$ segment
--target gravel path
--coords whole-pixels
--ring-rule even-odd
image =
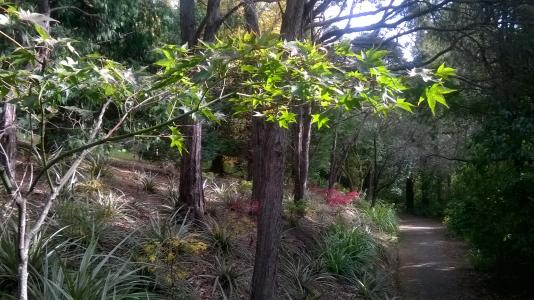
[[[447,236],[447,230],[442,224],[435,220],[405,215],[401,217],[399,252],[399,283],[402,300],[438,300],[475,299],[497,299],[496,297],[488,296],[477,274],[469,265],[467,258],[467,250],[465,244]]]

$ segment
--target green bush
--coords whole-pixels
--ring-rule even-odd
[[[31,246],[29,257],[29,299],[48,299],[67,300],[82,299],[86,300],[99,299],[158,299],[157,295],[148,291],[154,284],[150,278],[139,275],[144,266],[132,263],[128,258],[117,257],[113,255],[126,240],[119,243],[112,251],[105,253],[98,252],[98,243],[96,238],[92,238],[87,247],[74,242],[61,230],[49,233],[45,228],[35,239]],[[19,261],[17,253],[16,228],[12,225],[3,225],[0,240],[0,299],[14,299],[17,287],[17,269]]]
[[[397,235],[399,228],[398,220],[394,204],[378,201],[372,208],[370,205],[362,204],[361,209],[364,214],[375,227],[380,231],[392,235]]]
[[[318,299],[321,295],[321,290],[328,285],[334,278],[329,274],[321,270],[321,265],[304,251],[300,251],[292,255],[287,255],[282,257],[280,268],[280,285],[289,298],[290,299],[300,300],[311,299]]]
[[[323,236],[320,248],[320,259],[323,267],[326,271],[343,276],[350,274],[354,270],[364,269],[366,265],[372,263],[377,254],[378,246],[376,242],[369,233],[358,227],[352,228],[341,225],[332,225]]]
[[[496,270],[496,274],[505,275],[531,274],[534,267],[534,203],[530,195],[534,194],[534,172],[523,172],[519,173],[513,164],[502,162],[476,167],[472,166],[463,168],[453,182],[453,196],[447,208],[445,221],[452,230],[465,238],[474,246],[473,257],[480,268]]]

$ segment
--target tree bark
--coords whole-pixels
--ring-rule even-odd
[[[200,122],[189,118],[188,123],[185,130],[186,140],[185,142],[186,150],[182,156],[181,161],[180,183],[179,190],[179,200],[192,208],[196,218],[202,218],[205,212],[205,201],[203,191],[203,187],[201,163],[201,144],[202,128]]]
[[[190,117],[185,122],[185,150],[182,156],[181,161],[179,200],[191,207],[196,218],[202,218],[205,212],[205,202],[203,190],[203,185],[201,163],[201,147],[202,128],[201,123],[197,120]],[[196,27],[196,4],[194,0],[180,0],[180,26],[182,42],[187,42],[190,48],[197,44]]]
[[[16,157],[16,146],[17,142],[16,133],[16,106],[10,103],[4,102],[0,108],[1,109],[0,114],[0,164],[6,171],[8,177],[13,181],[15,177]]]
[[[304,103],[301,107],[299,111],[298,123],[296,127],[298,131],[295,134],[295,162],[294,185],[294,201],[299,201],[304,199],[307,189],[307,183],[309,167],[309,151],[311,135],[311,105],[308,103]]]
[[[337,173],[338,175],[337,168],[338,168],[337,163],[337,143],[338,137],[337,126],[334,130],[334,134],[332,142],[332,146],[330,156],[330,166],[328,184],[328,189],[330,189],[334,188],[334,186],[337,180]]]
[[[376,138],[376,134],[373,138],[373,160],[370,173],[369,174],[369,184],[368,197],[371,201],[371,206],[375,205],[376,198],[377,176],[376,177],[377,169],[377,153]]]
[[[218,154],[212,161],[211,166],[209,170],[214,173],[218,175],[223,176],[225,175],[224,163],[224,159],[223,155]]]
[[[27,203],[26,199],[20,196],[16,196],[16,202],[18,210],[18,254],[19,258],[18,273],[18,291],[17,296],[19,300],[28,300],[28,270],[29,250],[31,246],[32,236],[26,233],[27,227]],[[12,104],[5,103],[2,120],[2,126],[0,126],[0,130],[4,129],[6,134],[7,140],[2,136],[0,143],[4,146],[4,142],[6,142],[5,153],[0,153],[0,160],[3,163],[2,155],[4,157],[11,181],[16,182],[15,174],[16,154],[16,129],[15,125],[16,117],[16,107]],[[44,72],[49,54],[47,46],[39,48],[40,73]],[[43,15],[50,16],[50,5],[48,0],[38,0],[38,12]],[[49,32],[49,23],[45,21],[44,30]]]
[[[302,37],[303,29],[303,17],[306,0],[286,0],[286,8],[282,22],[281,31],[282,37],[288,41],[296,40]]]
[[[405,200],[406,210],[410,213],[414,213],[414,181],[412,176],[411,175],[406,179],[405,190]]]
[[[252,165],[251,170],[253,183],[252,192],[252,201],[261,201],[261,190],[264,184],[263,181],[262,169],[264,160],[263,155],[262,139],[264,134],[265,128],[265,121],[258,117],[253,117],[252,122],[251,146],[252,152]]]
[[[259,144],[259,139],[258,135],[260,131],[261,123],[258,119],[253,117],[251,122],[250,129],[251,135],[249,140],[249,144],[247,176],[247,180],[252,180],[255,178],[254,171],[258,168],[261,161],[261,156]],[[245,19],[245,25],[247,32],[251,33],[255,35],[260,35],[260,30],[256,8],[255,2],[252,0],[246,0],[244,9]],[[257,191],[255,194],[253,190],[253,195],[252,199],[258,200],[257,197]],[[259,182],[260,178],[254,179]],[[258,167],[254,166],[258,163]]]
[[[196,34],[196,7],[195,0],[180,0],[179,6],[180,14],[180,23],[181,39],[182,43],[188,43],[189,47],[195,46],[197,42],[195,34]]]
[[[275,123],[262,121],[263,125],[258,129],[260,139],[261,157],[254,161],[253,197],[260,202],[260,212],[257,229],[257,242],[251,292],[251,299],[258,300],[271,300],[277,298],[276,273],[281,231],[281,222],[284,170],[286,145],[286,132]],[[306,0],[288,0],[282,24],[281,35],[287,40],[294,40],[298,38],[302,29],[302,16]]]
[[[421,184],[421,203],[423,208],[426,209],[428,208],[430,203],[431,183],[431,179],[430,175],[425,172],[422,173]]]
[[[251,299],[258,300],[269,300],[277,298],[276,278],[277,264],[280,240],[281,224],[281,217],[283,190],[283,183],[286,145],[286,132],[275,123],[269,122],[263,124],[263,129],[261,132],[261,147],[263,162],[261,167],[255,175],[261,178],[261,185],[257,187],[257,182],[255,179],[253,185],[256,185],[255,191],[260,202],[260,213],[258,218],[256,254],[252,283],[252,290]]]
[[[219,29],[221,23],[220,20],[220,0],[208,0],[206,16],[206,24],[204,32],[204,41],[208,42],[212,42],[215,40],[215,36]]]
[[[244,12],[246,28],[248,32],[258,35],[260,34],[260,30],[256,8],[256,3],[252,0],[245,0]]]

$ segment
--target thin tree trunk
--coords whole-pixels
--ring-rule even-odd
[[[258,300],[269,300],[277,298],[276,278],[277,264],[280,240],[281,224],[281,217],[283,190],[283,183],[286,145],[285,144],[286,135],[285,131],[272,121],[264,124],[261,134],[261,146],[263,162],[257,176],[261,176],[261,186],[257,187],[256,193],[260,203],[260,213],[258,218],[256,254],[252,283],[252,288],[251,299]],[[256,179],[253,185],[257,185]]]
[[[309,151],[311,135],[311,107],[309,103],[305,103],[300,108],[298,112],[298,121],[295,127],[294,138],[295,149],[294,176],[294,201],[299,201],[304,199],[307,188],[307,182],[309,167]]]
[[[182,43],[188,43],[190,47],[194,46],[197,42],[195,34],[196,32],[196,5],[194,0],[180,0],[179,6],[180,12],[180,23],[181,39]]]
[[[258,35],[260,34],[260,30],[256,8],[256,3],[252,0],[245,0],[244,14],[245,18],[246,28],[248,32]]]
[[[26,233],[27,227],[27,202],[25,198],[17,195],[16,202],[19,211],[18,216],[18,254],[19,258],[18,275],[18,292],[17,296],[19,300],[28,300],[28,271],[29,249],[31,245],[31,239],[33,238]],[[15,125],[16,113],[16,109],[14,105],[5,103],[2,121],[3,129],[9,129],[7,132],[7,144],[5,156],[7,169],[10,173],[12,182],[16,182],[15,174],[16,154],[16,130]],[[46,62],[49,55],[49,50],[45,47],[41,47],[39,51],[39,60],[41,63],[40,70],[42,74],[46,67]],[[50,5],[48,0],[39,0],[37,4],[39,13],[48,16],[50,15]],[[44,30],[49,32],[49,23],[45,21]],[[3,156],[0,153],[0,158]]]
[[[429,207],[430,202],[430,198],[431,180],[430,175],[425,172],[422,173],[421,184],[421,203],[423,208],[426,209]]]
[[[295,40],[301,38],[303,30],[303,17],[306,0],[286,0],[286,8],[282,22],[281,29],[282,37],[289,41]]]
[[[253,180],[255,171],[258,167],[255,166],[255,160],[258,165],[261,161],[261,156],[259,144],[259,139],[258,135],[260,131],[261,122],[256,118],[252,118],[250,128],[251,136],[249,140],[248,161],[247,176],[247,180]],[[245,17],[245,27],[248,32],[256,35],[260,35],[260,30],[256,8],[256,6],[253,0],[246,0],[245,3],[244,13]],[[259,199],[253,195],[258,195],[253,193],[252,199],[258,200]],[[261,180],[260,178],[256,178],[256,180]]]
[[[263,155],[262,140],[265,129],[265,123],[262,119],[257,117],[253,117],[252,122],[251,146],[252,152],[252,168],[251,166],[253,183],[252,192],[252,201],[261,201],[261,190],[263,186],[263,179],[262,171],[264,159]]]
[[[414,211],[414,181],[412,176],[411,175],[406,179],[405,190],[405,201],[406,209],[409,213],[413,213]]]
[[[215,36],[219,29],[220,25],[220,0],[208,0],[206,16],[206,24],[204,32],[204,41],[208,42],[212,42],[215,40]]]
[[[17,142],[16,133],[16,106],[10,103],[4,102],[0,108],[1,109],[0,114],[0,165],[6,170],[7,176],[11,179],[15,179],[16,155],[16,146]]]
[[[337,127],[334,130],[334,134],[330,156],[330,168],[329,172],[328,189],[330,189],[334,188],[334,186],[337,180],[337,145],[338,136]]]
[[[17,197],[17,206],[19,211],[18,216],[19,217],[18,224],[18,229],[19,233],[18,238],[18,254],[19,258],[18,275],[18,300],[28,300],[28,276],[29,244],[26,243],[27,238],[26,233],[27,210],[26,205],[26,199],[21,197]]]
[[[180,185],[179,184],[180,191],[179,200],[191,207],[196,218],[202,218],[205,212],[205,202],[203,190],[203,185],[201,163],[201,148],[202,128],[201,123],[197,120],[190,117],[185,122],[186,127],[185,132],[185,150],[181,160]],[[187,42],[191,47],[197,44],[196,29],[196,4],[194,0],[180,0],[180,26],[182,42]]]
[[[224,162],[224,156],[220,154],[219,154],[212,160],[211,165],[209,171],[214,173],[220,176],[224,176],[225,175]]]
[[[373,160],[370,173],[369,176],[369,192],[368,197],[371,201],[371,206],[375,206],[376,196],[376,184],[377,176],[376,178],[377,166],[377,153],[376,138],[376,134],[373,138]]]
[[[179,197],[181,202],[185,203],[192,208],[196,218],[202,218],[205,212],[205,201],[203,191],[203,186],[201,164],[201,144],[202,128],[200,122],[189,118],[189,121],[185,131],[186,139],[185,143],[187,152],[184,151],[181,160],[180,185],[179,187],[180,195]]]
[[[254,171],[253,194],[260,203],[260,214],[258,219],[257,236],[257,242],[251,292],[251,300],[272,300],[277,298],[276,273],[281,231],[281,221],[285,156],[286,146],[286,132],[275,123],[267,122],[260,128],[261,146],[261,168],[257,166],[258,160],[254,161],[255,167],[259,171]],[[287,0],[286,9],[282,23],[281,36],[287,40],[294,40],[300,37],[299,34],[302,30],[302,22],[305,0]]]

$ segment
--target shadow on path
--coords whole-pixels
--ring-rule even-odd
[[[470,266],[467,259],[467,249],[464,243],[453,239],[447,236],[447,231],[444,225],[435,220],[407,215],[401,215],[399,250],[399,283],[402,300],[426,300],[485,299],[499,299],[487,295],[476,273]]]

